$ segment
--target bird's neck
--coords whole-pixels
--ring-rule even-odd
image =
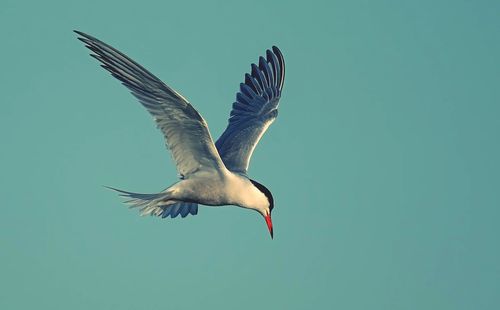
[[[254,209],[254,210],[263,211],[269,203],[266,196],[256,187],[252,183],[249,179],[243,176],[236,174],[231,173],[229,180],[227,189],[230,197],[229,198],[232,204],[245,208]]]

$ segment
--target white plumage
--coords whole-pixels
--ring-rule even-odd
[[[260,56],[258,65],[252,64],[251,73],[247,73],[234,102],[227,128],[215,144],[204,119],[185,98],[138,64],[119,51],[99,40],[82,32],[76,31],[80,38],[92,52],[91,56],[99,60],[104,68],[123,83],[149,112],[164,135],[166,144],[170,150],[182,180],[158,194],[142,194],[113,189],[130,198],[128,203],[141,210],[141,214],[168,217],[195,215],[198,211],[198,204],[212,206],[233,205],[258,211],[266,220],[271,236],[273,235],[271,217],[274,201],[271,193],[266,187],[248,177],[247,172],[251,156],[259,140],[277,116],[277,109],[284,81],[284,59],[277,46],[266,52],[266,58]]]

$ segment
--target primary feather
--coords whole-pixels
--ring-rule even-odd
[[[276,119],[278,112],[278,106],[284,81],[285,71],[284,60],[280,51],[276,46],[271,49],[266,51],[266,58],[262,57],[259,58],[259,65],[251,64],[251,74],[245,74],[245,82],[240,84],[240,90],[237,94],[230,116],[227,128],[215,144],[225,165],[230,171],[246,175],[248,168],[251,156],[257,144],[269,126]]]
[[[102,67],[109,71],[113,76],[122,82],[151,114],[156,122],[158,127],[164,134],[167,146],[171,152],[181,177],[187,178],[192,174],[202,169],[219,169],[223,164],[213,142],[206,122],[188,101],[183,97],[141,66],[117,50],[103,42],[85,33],[74,31],[80,35],[79,40],[83,41],[89,49],[93,51],[91,55],[102,63]]]
[[[126,201],[133,207],[140,209],[142,215],[154,215],[164,217],[184,217],[190,214],[195,215],[198,211],[198,203],[208,205],[219,205],[234,204],[258,210],[263,214],[272,210],[272,194],[262,185],[255,187],[256,181],[250,181],[246,175],[251,156],[256,145],[264,133],[277,116],[277,109],[283,86],[285,71],[283,56],[277,46],[266,52],[266,58],[260,57],[257,65],[251,64],[251,73],[247,73],[234,102],[227,128],[214,145],[207,124],[202,117],[186,99],[136,62],[109,45],[85,33],[74,31],[92,52],[91,56],[100,61],[103,67],[128,88],[153,117],[158,127],[163,133],[167,146],[170,150],[182,180],[158,194],[139,194],[111,188],[130,200]]]

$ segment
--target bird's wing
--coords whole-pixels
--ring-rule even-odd
[[[266,50],[266,58],[260,56],[258,65],[254,64],[251,65],[251,73],[245,75],[245,82],[240,84],[240,90],[237,94],[230,116],[227,128],[215,144],[224,163],[229,170],[246,175],[251,156],[258,142],[268,127],[276,119],[278,112],[278,105],[283,86],[285,74],[285,67],[283,55],[277,47],[273,46],[271,50]]]
[[[160,215],[163,218],[169,217],[174,218],[178,216],[180,214],[182,218],[186,217],[188,214],[195,215],[198,213],[198,204],[194,203],[184,202],[178,202],[170,206],[167,206],[161,207],[162,211]]]
[[[223,167],[223,163],[215,147],[206,122],[187,100],[141,66],[122,53],[105,43],[85,33],[74,31],[81,37],[77,38],[85,43],[92,52],[91,56],[102,62],[101,66],[122,82],[150,113],[153,117],[158,127],[164,134],[167,147],[170,149],[180,175],[185,178],[201,169],[219,169]]]

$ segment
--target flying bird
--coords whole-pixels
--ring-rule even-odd
[[[213,206],[232,205],[257,211],[264,217],[270,234],[273,239],[273,227],[271,215],[275,202],[270,191],[263,185],[248,176],[248,169],[251,156],[259,140],[278,115],[278,106],[284,82],[285,72],[284,58],[280,50],[275,46],[267,50],[265,57],[260,57],[257,64],[252,64],[250,73],[245,74],[244,82],[240,84],[225,131],[214,144],[206,122],[198,112],[184,97],[140,65],[116,49],[90,35],[75,30],[79,39],[92,51],[90,55],[102,63],[102,67],[108,71],[126,87],[150,113],[164,136],[167,147],[171,152],[181,180],[159,193],[153,194],[142,194],[111,188],[127,198],[131,207],[140,209],[142,215],[154,215],[164,218],[198,214],[198,205]]]

